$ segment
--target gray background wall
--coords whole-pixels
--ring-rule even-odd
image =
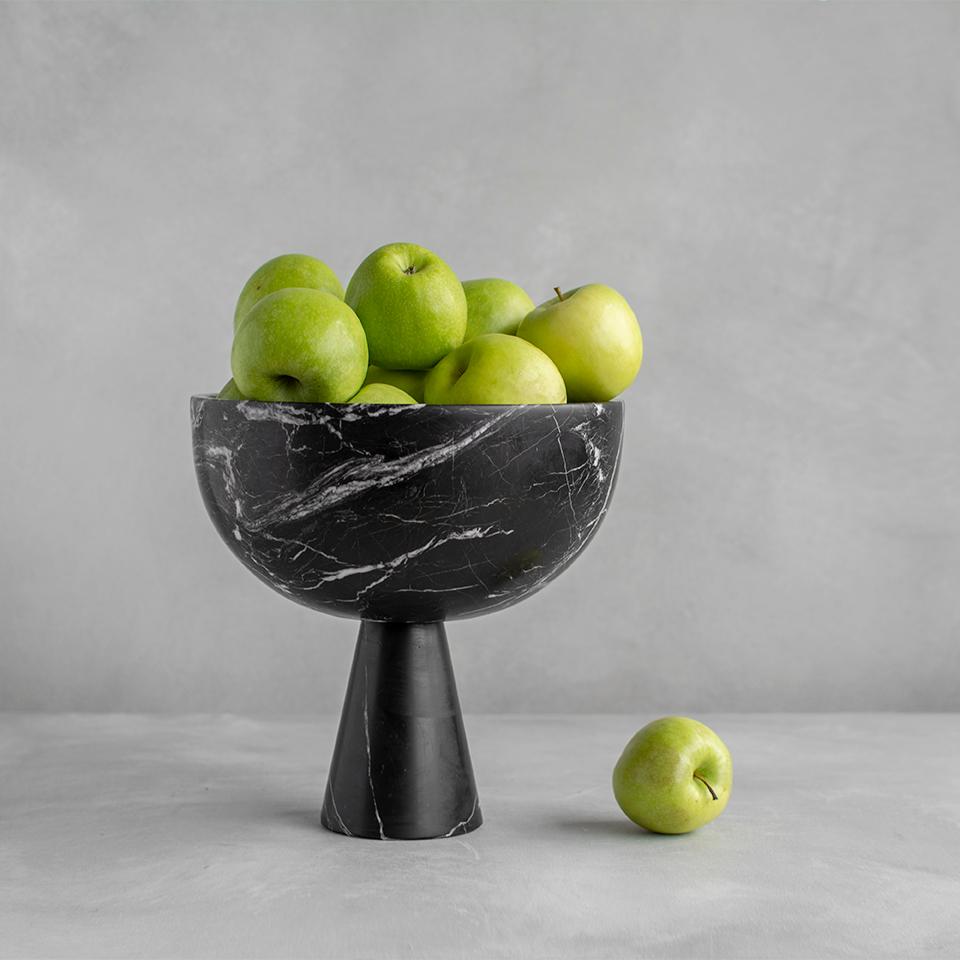
[[[233,301],[248,272],[269,256],[297,249],[324,258],[344,278],[375,245],[406,238],[435,249],[464,277],[498,275],[516,279],[541,301],[555,284],[611,283],[634,304],[646,337],[646,364],[629,394],[625,458],[613,509],[591,548],[560,581],[516,609],[450,627],[464,709],[475,711],[656,711],[958,708],[960,601],[960,376],[960,4],[581,5],[0,5],[0,477],[0,708],[96,710],[337,711],[356,626],[305,611],[267,590],[233,561],[207,521],[194,483],[186,399],[227,379]]]

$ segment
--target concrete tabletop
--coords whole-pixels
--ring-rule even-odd
[[[610,771],[627,739],[652,716],[474,716],[466,719],[486,824],[463,838],[413,842],[362,841],[323,831],[317,819],[337,718],[265,720],[225,716],[0,715],[0,957],[34,957],[596,958],[605,957],[960,957],[960,715],[750,715],[700,716],[726,740],[734,758],[736,783],[724,816],[693,835],[669,838],[645,833],[621,816],[610,791]]]

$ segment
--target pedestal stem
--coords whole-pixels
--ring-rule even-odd
[[[476,829],[482,821],[445,631],[442,623],[399,624],[362,621],[360,629],[327,784],[321,819],[326,828],[350,836],[380,839],[418,839],[457,836]]]

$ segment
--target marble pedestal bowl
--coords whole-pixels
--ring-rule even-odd
[[[321,815],[323,826],[349,836],[388,839],[447,837],[471,832],[482,820],[443,622],[501,610],[534,593],[571,564],[596,532],[614,490],[621,442],[623,412],[621,403],[511,406],[409,406],[266,403],[197,396],[191,402],[195,466],[205,506],[221,537],[245,566],[270,587],[307,607],[361,622]]]

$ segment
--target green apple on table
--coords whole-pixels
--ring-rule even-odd
[[[432,251],[411,243],[393,243],[379,248],[367,256],[354,273],[347,287],[345,300],[358,316],[366,335],[371,363],[382,368],[398,370],[424,370],[433,366],[463,341],[467,320],[466,298],[461,283],[451,268]]]
[[[425,399],[428,404],[563,404],[566,400],[564,383],[559,371],[547,355],[529,343],[514,336],[493,333],[480,336],[466,342],[443,358],[427,375],[425,381]]]
[[[323,402],[345,402],[355,395],[362,384],[368,365],[367,345],[360,322],[349,306],[331,293],[312,289],[286,288],[271,294],[257,302],[246,315],[235,333],[231,357],[233,378],[239,391],[247,398],[265,401]]]
[[[635,315],[625,299],[610,287],[600,284],[589,284],[563,293],[557,288],[557,296],[539,305],[518,326],[517,336],[537,346],[551,358],[563,375],[569,402],[600,402],[610,400],[630,385],[640,369],[643,353],[642,335]]]
[[[463,287],[467,304],[467,324],[464,340],[469,340],[477,336],[490,333],[515,334],[520,323],[535,306],[528,294],[519,286],[511,281],[495,278],[485,278],[463,281]]]
[[[412,396],[417,403],[424,403],[424,382],[426,375],[426,371],[416,370],[386,370],[371,364],[368,369],[364,382],[364,386],[371,384],[386,384],[397,388]]]
[[[301,254],[286,254],[274,258],[261,265],[248,279],[239,296],[234,313],[234,330],[238,328],[240,322],[257,302],[266,296],[279,290],[289,288],[302,288],[324,290],[342,300],[344,296],[342,285],[330,267],[316,258]]]
[[[350,399],[348,403],[381,404],[413,404],[418,403],[411,395],[392,385],[381,383],[372,383],[362,387],[355,396]]]
[[[730,753],[720,737],[706,725],[687,717],[669,716],[654,721],[637,732],[626,746],[613,771],[613,789],[616,800],[626,816],[649,831],[666,834],[681,834],[695,830],[719,816],[726,807],[732,787],[733,771]]]

